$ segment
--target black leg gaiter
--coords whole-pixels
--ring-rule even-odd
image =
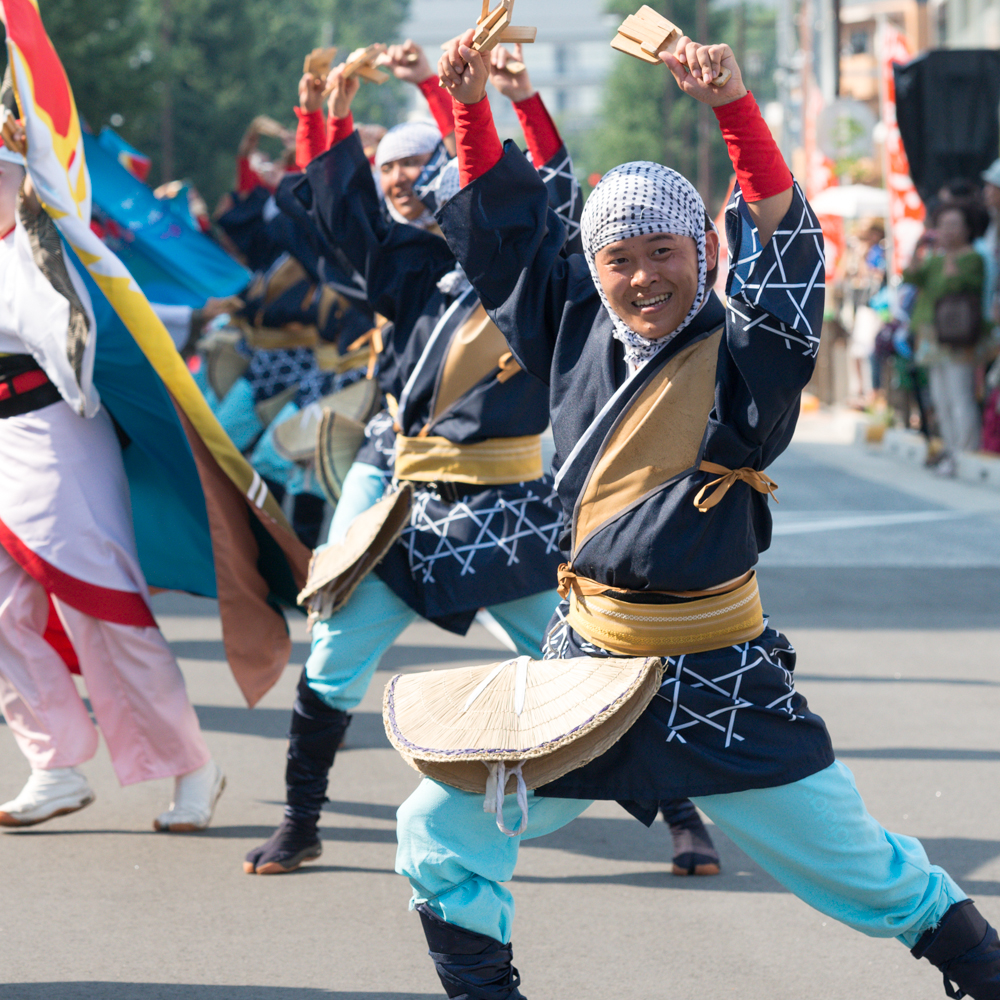
[[[938,927],[925,933],[911,951],[916,959],[926,958],[941,970],[944,976],[945,993],[951,998],[969,997],[973,1000],[1000,1000],[1000,942],[996,931],[979,912],[971,900],[965,900],[951,906]]]
[[[664,819],[670,827],[673,843],[673,874],[702,875],[718,874],[719,870],[719,856],[694,804],[688,799],[661,801],[660,808]]]
[[[318,545],[320,531],[324,515],[324,500],[311,494],[303,493],[295,496],[292,509],[292,527],[301,542],[312,550]]]
[[[449,1000],[527,1000],[518,989],[520,979],[517,969],[512,966],[512,947],[493,939],[446,922],[436,915],[425,903],[417,907],[429,947],[429,952]]]
[[[286,801],[285,816],[301,825],[311,823],[314,829],[326,796],[329,772],[333,764],[336,752],[352,718],[346,712],[329,707],[309,688],[306,673],[303,669],[299,682],[291,720],[286,771]]]

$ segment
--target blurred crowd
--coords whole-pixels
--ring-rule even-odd
[[[926,227],[897,286],[891,280],[883,221],[863,220],[849,238],[828,299],[827,317],[834,331],[846,338],[849,402],[874,414],[876,420],[919,431],[928,441],[926,464],[943,476],[955,476],[961,452],[1000,453],[1000,360],[1000,158],[982,173],[980,184],[959,178],[942,187],[927,207]]]

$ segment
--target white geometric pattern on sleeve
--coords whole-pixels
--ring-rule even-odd
[[[565,155],[558,163],[553,159],[549,163],[538,168],[538,172],[549,191],[551,206],[566,227],[566,242],[571,243],[580,232],[581,198],[581,190],[573,170],[573,162],[567,151]]]
[[[788,349],[801,351],[803,355],[815,357],[819,349],[825,291],[825,250],[822,229],[797,184],[794,185],[792,205],[785,219],[793,224],[776,230],[766,246],[761,248],[758,232],[746,208],[738,187],[727,209],[727,232],[730,236],[730,270],[729,309],[746,331],[758,328],[783,338]],[[803,280],[796,280],[788,275],[804,276]]]

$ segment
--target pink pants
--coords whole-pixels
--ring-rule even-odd
[[[158,628],[120,625],[95,619],[54,598],[56,609],[76,652],[95,716],[106,741],[117,778],[123,785],[185,774],[207,763],[211,759],[177,663]],[[34,770],[75,766],[94,757],[99,737],[67,667],[43,637],[48,617],[48,600],[45,590],[0,547],[0,706],[21,750]]]

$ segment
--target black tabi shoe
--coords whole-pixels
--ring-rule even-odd
[[[996,931],[979,912],[971,900],[965,900],[950,906],[939,926],[923,934],[911,952],[916,959],[926,958],[943,973],[945,993],[954,1000],[965,997],[975,1000],[1000,1000],[1000,940]]]
[[[720,873],[719,855],[695,806],[689,799],[661,802],[661,811],[670,828],[673,844],[672,874],[679,876],[697,875],[701,876],[716,875]]]
[[[263,844],[247,853],[244,863],[244,872],[250,874],[284,874],[295,870],[302,864],[320,857],[322,848],[317,827],[321,809],[326,797],[329,773],[351,718],[346,712],[328,707],[309,687],[304,669],[299,684],[291,721],[286,770],[286,804],[284,820],[273,835]]]
[[[285,817],[278,828],[267,841],[247,853],[244,863],[244,872],[250,874],[284,874],[295,870],[304,863],[319,858],[322,853],[322,846],[318,833],[316,821],[298,821]]]
[[[449,1000],[527,1000],[519,990],[520,978],[517,969],[512,966],[512,947],[491,938],[446,922],[439,917],[424,903],[417,907],[429,947],[429,952]]]

